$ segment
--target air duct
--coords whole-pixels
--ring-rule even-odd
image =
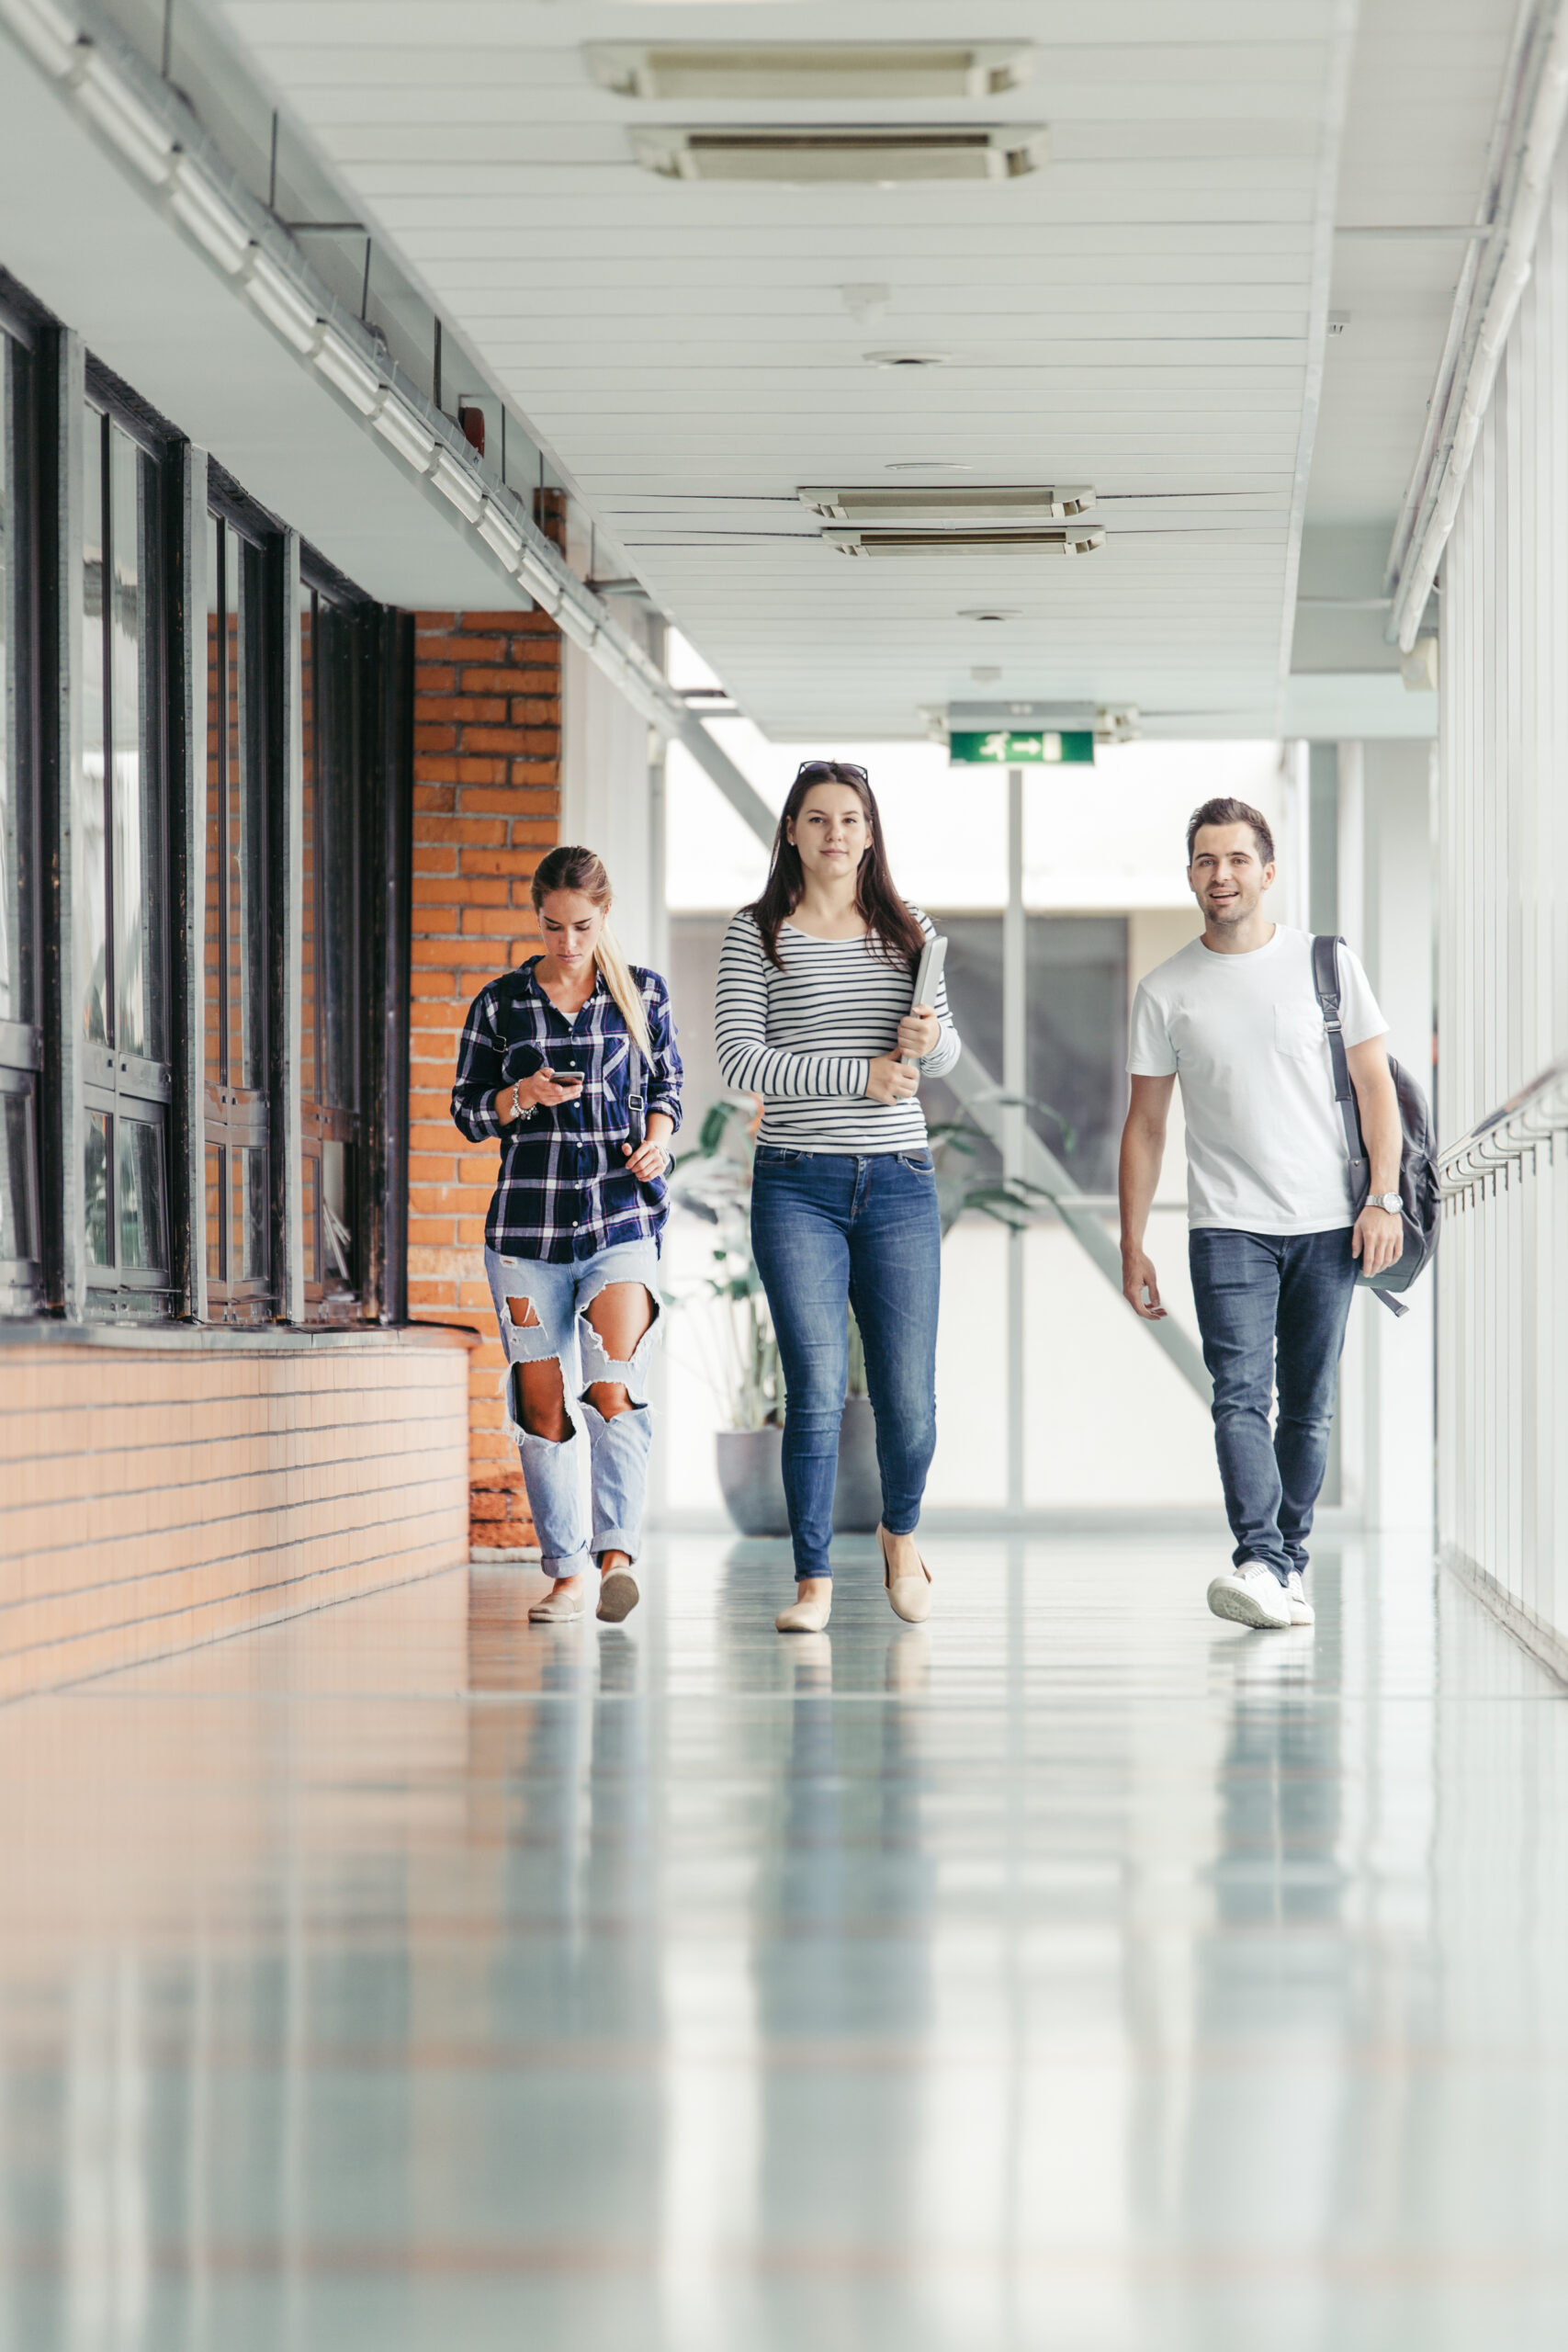
[[[894,100],[995,97],[1012,89],[1033,75],[1033,44],[1025,42],[799,43],[586,43],[583,54],[592,79],[619,96],[643,100]]]
[[[1090,487],[931,485],[874,486],[854,489],[799,488],[796,494],[808,510],[835,524],[875,527],[946,525],[1027,526],[1069,520],[1093,510],[1096,493]]]
[[[688,128],[672,126],[637,128],[628,132],[636,162],[655,175],[680,180],[893,185],[918,181],[1005,180],[1041,169],[1048,156],[1048,134],[1044,125],[803,127]]]

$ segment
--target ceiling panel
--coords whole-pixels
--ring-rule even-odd
[[[765,731],[795,739],[913,733],[919,706],[972,694],[974,665],[1000,665],[1003,693],[1137,702],[1163,731],[1266,732],[1279,718],[1315,377],[1322,361],[1337,159],[1332,0],[1024,0],[982,17],[973,0],[860,0],[730,9],[517,0],[210,0],[323,159],[555,452],[600,526]],[[1035,40],[1036,80],[984,104],[643,106],[595,86],[581,56],[583,40],[945,39]],[[1350,79],[1357,155],[1339,197],[1376,212],[1472,204],[1499,54],[1495,2],[1367,0],[1367,83]],[[1049,122],[1053,160],[1036,175],[997,185],[832,189],[666,183],[637,169],[626,136],[633,122],[854,120]],[[898,481],[890,467],[939,460],[963,481],[1087,480],[1098,489],[1107,546],[1077,560],[975,553],[855,563],[824,546],[793,492],[800,482]],[[1366,327],[1335,342],[1325,403],[1343,503],[1397,504],[1413,441],[1410,383],[1435,358],[1457,254],[1400,258],[1368,246],[1338,259]],[[1427,100],[1426,147],[1413,124],[1392,156],[1369,134],[1397,72],[1410,117]],[[946,354],[940,368],[882,369],[865,355],[895,348]],[[1006,606],[1002,623],[963,617],[979,605]]]

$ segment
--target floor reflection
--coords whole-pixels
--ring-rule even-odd
[[[530,1627],[527,1571],[461,1572],[0,1713],[0,2346],[50,2352],[499,2352],[502,2345],[682,2352],[1408,2352],[1545,2351],[1568,2333],[1568,1705],[1563,1693],[1407,1544],[1324,1544],[1315,1632],[1255,1636],[1206,1618],[1202,1547],[1081,1538],[931,1544],[944,1612],[920,1629],[890,1618],[869,1548],[848,1546],[830,1631],[784,1642],[770,1630],[784,1564],[776,1546],[669,1542],[626,1626]]]

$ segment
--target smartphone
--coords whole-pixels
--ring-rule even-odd
[[[587,1048],[581,1046],[552,1047],[549,1057],[550,1075],[558,1084],[570,1085],[575,1081],[579,1086],[582,1085],[584,1066],[587,1057]]]

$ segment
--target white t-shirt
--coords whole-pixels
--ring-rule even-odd
[[[1242,955],[1214,952],[1195,939],[1146,977],[1136,990],[1127,1070],[1136,1076],[1178,1076],[1187,1127],[1190,1224],[1284,1236],[1349,1227],[1353,1222],[1345,1129],[1336,1100],[1325,1026],[1313,987],[1310,933],[1279,925],[1266,946]],[[1385,1033],[1386,1025],[1358,958],[1344,945],[1339,948],[1342,1034],[1348,1048]]]

